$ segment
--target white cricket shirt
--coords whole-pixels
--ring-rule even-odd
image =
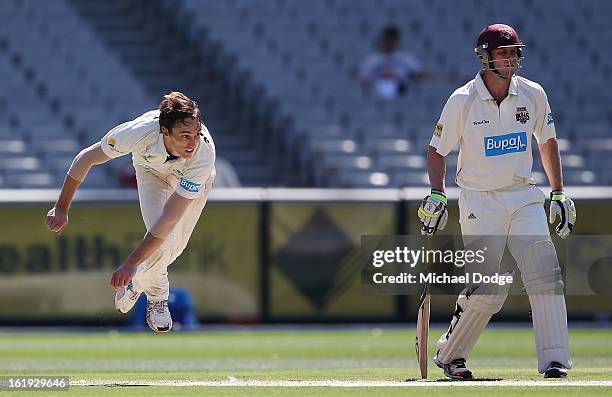
[[[169,155],[163,142],[163,135],[160,131],[159,118],[159,109],[148,112],[133,120],[119,125],[108,132],[101,140],[101,148],[106,155],[113,158],[132,153],[134,164],[152,169],[161,174],[172,174],[179,179],[176,190],[179,195],[191,199],[197,198],[200,194],[206,190],[206,185],[214,182],[215,170],[214,166],[216,154],[214,143],[210,134],[206,127],[202,124],[200,143],[192,158],[186,159],[180,157],[172,160],[168,160]]]
[[[532,155],[532,135],[540,143],[545,143],[548,139],[556,137],[554,122],[545,91],[539,84],[519,76],[514,76],[511,80],[508,96],[498,105],[486,87],[479,73],[476,77],[451,95],[444,107],[430,143],[440,155],[445,156],[458,144],[459,148],[456,182],[460,187],[470,190],[485,191],[507,187],[530,178],[533,160]]]

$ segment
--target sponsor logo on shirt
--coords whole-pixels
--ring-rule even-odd
[[[514,132],[503,135],[484,137],[484,142],[485,156],[488,157],[503,155],[512,153],[523,152],[527,151],[527,137],[526,132]]]
[[[516,121],[523,123],[521,124],[526,124],[529,119],[529,113],[526,107],[517,107],[516,110]]]
[[[434,136],[441,137],[443,129],[443,124],[439,123],[437,123],[434,132]]]
[[[200,191],[202,185],[194,182],[192,182],[184,178],[183,177],[180,181],[179,185],[184,189],[188,191],[188,192],[197,193]]]
[[[478,121],[474,121],[473,124],[474,125],[479,125],[488,124],[489,122],[489,120],[482,120]]]
[[[552,113],[548,113],[547,116],[547,125],[553,124],[554,123],[554,119]]]

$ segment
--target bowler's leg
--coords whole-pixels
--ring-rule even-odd
[[[166,268],[171,256],[171,248],[176,237],[171,234],[160,248],[153,253],[146,261],[139,265],[138,269],[132,281],[135,290],[145,292],[149,300],[167,300],[169,291],[169,285]],[[138,188],[140,207],[143,220],[148,231],[162,215],[164,206],[175,189],[174,179],[166,178],[139,166],[135,166]]]
[[[169,291],[168,268],[184,250],[207,202],[208,195],[212,187],[212,183],[206,183],[206,189],[200,197],[194,199],[185,213],[168,236],[162,246],[146,261],[139,268],[137,273],[138,278],[134,283],[135,288],[142,288],[150,301],[164,301],[168,299]],[[143,188],[140,194],[141,208],[148,231],[161,215],[166,201],[173,192],[176,185],[168,183],[154,175],[141,174]]]

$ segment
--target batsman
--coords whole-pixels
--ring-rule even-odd
[[[430,236],[445,226],[448,217],[444,182],[446,169],[445,157],[457,144],[459,148],[456,182],[460,189],[459,205],[461,229],[465,245],[476,236],[495,237],[489,253],[498,270],[506,245],[516,261],[531,308],[538,359],[538,370],[546,378],[564,378],[572,365],[569,348],[566,307],[561,273],[556,252],[551,240],[544,207],[545,195],[536,187],[531,177],[532,159],[532,135],[535,139],[551,189],[549,220],[551,224],[560,218],[555,231],[562,239],[569,235],[576,220],[574,203],[563,191],[562,169],[553,116],[544,89],[538,84],[517,75],[523,56],[524,46],[514,28],[503,24],[493,24],[480,31],[475,52],[483,67],[473,80],[456,90],[445,104],[428,149],[428,172],[432,190],[422,203],[418,213],[422,226],[422,234]],[[485,284],[467,286],[459,295],[450,327],[438,342],[438,351],[434,360],[448,378],[462,380],[474,378],[465,362],[492,315],[500,311],[508,295],[508,288],[497,289],[495,293],[487,293]]]

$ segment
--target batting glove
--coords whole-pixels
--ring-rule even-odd
[[[436,230],[443,230],[448,220],[447,203],[447,199],[444,192],[432,189],[431,194],[425,197],[422,202],[418,211],[418,215],[422,224],[421,234],[430,237],[434,234]]]
[[[559,190],[555,190],[550,193],[551,201],[549,215],[549,223],[553,224],[559,215],[562,221],[556,226],[556,233],[562,238],[566,238],[571,232],[576,221],[576,211],[574,203],[570,198],[566,196],[564,192]]]

